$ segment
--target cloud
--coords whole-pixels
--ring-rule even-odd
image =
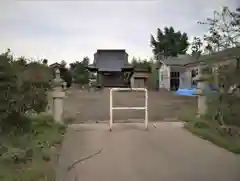
[[[166,1],[70,1],[0,1],[0,21],[1,25],[0,34],[0,51],[3,51],[7,48],[11,48],[16,55],[37,58],[47,58],[50,63],[63,60],[70,62],[80,60],[85,56],[89,56],[92,60],[95,49],[112,48],[125,48],[130,56],[135,56],[145,58],[153,56],[149,44],[151,33],[155,34],[157,28],[164,28],[164,26],[172,26],[177,30],[187,32],[190,37],[201,35],[206,31],[206,27],[200,26],[195,22],[212,16],[213,10],[219,8],[223,5],[228,5],[235,8],[239,0],[204,0],[200,1],[184,0],[178,1],[172,0]]]

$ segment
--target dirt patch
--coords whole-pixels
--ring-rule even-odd
[[[110,95],[109,89],[105,89],[100,91],[94,92],[90,92],[73,88],[68,91],[68,95],[65,100],[64,117],[72,117],[76,119],[76,122],[97,121],[104,121],[109,120],[109,100],[110,102],[109,93]],[[150,121],[158,121],[166,119],[176,118],[180,113],[189,109],[196,108],[196,97],[188,97],[175,95],[171,92],[163,90],[157,92],[149,91],[148,94],[149,118]],[[115,92],[113,98],[113,106],[143,106],[144,104],[145,96],[143,92]],[[115,110],[113,114],[113,118],[115,121],[119,120],[140,119],[144,119],[144,110]]]

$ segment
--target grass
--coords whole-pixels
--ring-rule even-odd
[[[220,147],[227,149],[227,150],[236,154],[240,154],[240,137],[236,136],[231,136],[227,134],[222,134],[217,130],[218,126],[216,123],[215,125],[213,121],[206,121],[202,119],[198,118],[195,117],[197,116],[191,116],[193,115],[186,117],[186,114],[184,119],[184,117],[182,117],[182,120],[186,121],[185,128],[191,132],[192,133],[202,138],[203,139],[207,140]]]
[[[211,142],[220,147],[227,149],[227,150],[236,154],[240,154],[240,139],[239,137],[229,136],[225,135],[225,136],[222,135],[217,131],[213,128],[198,128],[192,124],[189,124],[189,123],[184,127],[188,130],[194,134],[197,135],[203,139],[207,140]]]
[[[44,114],[43,115],[31,116],[27,118],[31,123],[30,129],[24,133],[0,134],[0,180],[9,181],[55,181],[55,167],[57,162],[59,150],[66,128],[64,125],[55,124],[51,116]]]
[[[188,109],[179,109],[178,113],[176,114],[178,115],[178,119],[185,122],[191,122],[195,120],[196,120],[197,108],[193,106],[192,107],[188,107]]]

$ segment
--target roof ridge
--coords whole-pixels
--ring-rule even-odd
[[[97,49],[97,52],[102,51],[121,51],[126,52],[126,49]]]

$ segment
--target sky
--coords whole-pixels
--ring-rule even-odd
[[[202,36],[207,30],[207,26],[197,24],[197,21],[206,19],[213,16],[213,10],[218,10],[223,6],[228,6],[234,9],[240,4],[240,0],[160,0],[136,1],[132,0],[124,1],[96,1],[85,1],[81,0],[77,1],[60,1],[54,0],[50,1],[32,0],[0,0],[0,52],[4,53],[8,47],[16,57],[22,56],[36,60],[47,58],[50,63],[65,61],[69,63],[76,61],[80,61],[87,55],[92,62],[93,56],[97,49],[126,49],[130,60],[132,56],[149,59],[152,55],[152,50],[150,46],[150,34],[156,35],[157,28],[163,29],[166,26],[173,26],[175,30],[179,30],[187,33],[190,39],[195,36]]]

